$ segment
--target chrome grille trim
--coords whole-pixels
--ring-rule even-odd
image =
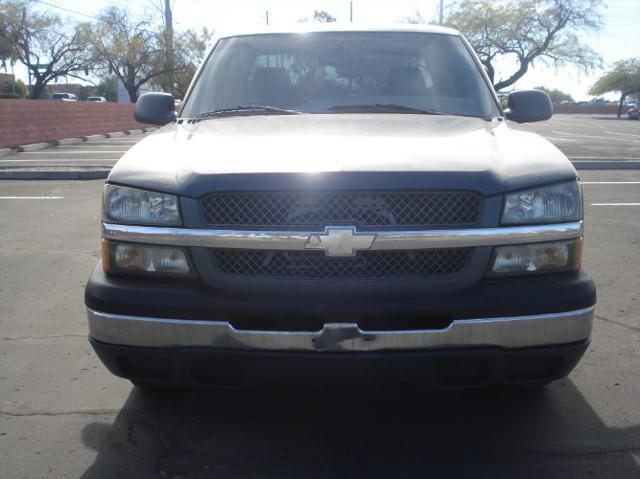
[[[484,228],[427,230],[417,231],[376,231],[376,239],[368,250],[379,251],[441,249],[510,245],[572,239],[581,237],[583,233],[583,221],[557,224]],[[102,223],[103,239],[139,243],[224,249],[279,250],[300,251],[304,250],[310,236],[317,235],[317,231],[257,231],[210,229],[196,229],[124,225]]]

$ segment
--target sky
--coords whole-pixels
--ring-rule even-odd
[[[271,25],[283,25],[295,23],[301,18],[312,16],[314,9],[327,11],[339,21],[349,22],[349,0],[172,0],[174,28],[181,29],[206,27],[211,30],[228,31],[265,24],[267,10]],[[606,6],[603,10],[605,29],[582,39],[603,57],[605,69],[618,60],[640,56],[640,0],[606,0]],[[353,0],[354,22],[382,24],[397,22],[418,12],[426,22],[437,21],[439,0]],[[558,88],[571,94],[575,100],[589,100],[588,90],[604,71],[599,69],[588,73],[578,71],[574,68],[556,68],[537,63],[515,86],[519,89],[531,88],[541,85],[551,88]],[[35,0],[34,8],[53,10],[63,17],[86,21],[109,4],[117,4],[141,12],[145,10],[152,11],[164,0]],[[15,74],[26,81],[26,72],[16,65]],[[453,0],[444,0],[445,8]],[[506,70],[510,67],[506,63],[500,66]],[[609,95],[612,100],[616,95]]]

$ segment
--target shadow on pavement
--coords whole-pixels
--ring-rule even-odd
[[[85,473],[85,478],[104,477],[267,477],[272,478],[405,477],[640,477],[640,469],[631,454],[630,444],[639,445],[640,426],[623,429],[610,429],[604,425],[570,380],[564,380],[539,391],[487,391],[433,392],[408,388],[388,390],[248,391],[145,393],[135,388],[112,425],[98,422],[87,425],[83,431],[83,443],[99,452],[95,462]]]

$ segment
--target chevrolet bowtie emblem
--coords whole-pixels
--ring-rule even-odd
[[[361,233],[357,233],[355,227],[326,227],[324,233],[310,235],[305,245],[305,249],[324,250],[326,256],[343,257],[355,256],[357,250],[366,250],[371,248],[376,238],[376,234]]]

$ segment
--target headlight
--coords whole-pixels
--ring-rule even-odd
[[[178,205],[178,198],[173,195],[166,194],[107,184],[104,189],[103,202],[103,216],[105,221],[110,222],[129,224],[157,225],[180,226],[181,222]]]
[[[582,220],[582,200],[580,186],[576,180],[571,182],[530,189],[506,195],[502,217],[502,224],[520,224],[557,223]]]
[[[497,247],[495,251],[490,275],[511,274],[526,274],[546,272],[574,271],[580,269],[581,261],[582,239],[575,240]]]
[[[164,247],[127,243],[118,243],[103,241],[103,267],[106,272],[121,272],[144,273],[167,275],[191,275],[191,269],[185,249],[177,247]]]

